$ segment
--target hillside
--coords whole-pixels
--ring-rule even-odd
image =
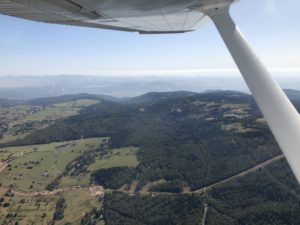
[[[176,92],[151,92],[135,97],[130,98],[126,100],[126,103],[130,103],[141,104],[141,103],[146,104],[152,104],[160,101],[165,100],[176,98],[191,96],[196,94],[198,94],[194,92],[182,91],[178,91]]]
[[[6,107],[15,105],[21,103],[21,101],[19,100],[8,99],[4,99],[0,98],[0,107]]]
[[[131,146],[141,147],[137,154],[140,163],[133,177],[129,177],[129,182],[139,176],[137,190],[141,188],[148,183],[163,179],[169,182],[178,179],[181,186],[186,186],[192,190],[197,189],[250,167],[280,153],[279,149],[265,123],[260,122],[260,115],[251,96],[229,92],[216,92],[178,97],[178,92],[171,98],[163,98],[159,101],[149,101],[149,98],[139,104],[132,105],[112,103],[103,105],[102,102],[83,109],[80,114],[62,120],[36,133],[29,135],[22,140],[17,140],[7,145],[20,145],[37,144],[77,139],[81,137],[111,137],[111,147],[117,148]],[[152,95],[156,100],[158,96]]]
[[[103,186],[106,190],[103,204],[104,208],[104,221],[109,225],[124,224],[184,224],[201,224],[204,215],[205,224],[293,224],[299,220],[299,215],[300,189],[287,164],[281,156],[281,152],[251,96],[243,93],[227,91],[214,91],[207,93],[173,92],[165,93],[152,93],[120,102],[103,100],[81,107],[79,111],[57,119],[47,126],[16,140],[0,144],[4,149],[21,148],[11,146],[34,146],[38,144],[57,143],[74,140],[89,140],[88,138],[105,138],[108,142],[100,147],[88,148],[62,168],[63,172],[55,178],[49,179],[47,188],[51,190],[72,185],[86,185],[94,184]],[[95,97],[84,95],[84,99],[91,101]],[[64,102],[64,107],[69,107],[69,103]],[[296,107],[299,108],[300,104],[295,100]],[[74,100],[72,96],[67,100]],[[48,104],[51,100],[45,100]]]
[[[32,99],[27,101],[23,101],[23,104],[26,104],[36,106],[45,106],[49,105],[54,104],[69,102],[73,101],[86,99],[95,100],[104,100],[115,101],[119,101],[118,99],[110,96],[102,95],[95,95],[83,93],[79,94],[73,95],[66,95],[55,97],[40,98]]]

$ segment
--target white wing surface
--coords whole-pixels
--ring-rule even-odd
[[[195,30],[200,21],[205,17],[200,8],[207,3],[232,2],[232,0],[0,0],[0,14],[3,14],[17,17],[41,22],[80,26],[127,31],[136,31],[142,33],[177,33]]]

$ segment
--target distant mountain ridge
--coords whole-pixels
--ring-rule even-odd
[[[252,96],[243,92],[228,90],[207,90],[199,93],[198,92],[184,91],[160,92],[149,92],[145,94],[135,97],[124,97],[120,98],[102,94],[92,94],[86,93],[63,95],[59,96],[49,97],[36,98],[28,100],[23,100],[4,98],[0,98],[0,107],[6,107],[21,104],[44,106],[48,105],[61,103],[83,99],[102,100],[113,102],[132,104],[141,104],[139,103],[152,104],[164,100],[190,96],[207,94],[212,95],[221,95],[223,94],[227,96],[233,95],[242,96]],[[287,95],[291,101],[300,101],[300,91],[291,89],[284,89],[284,91]]]
[[[78,100],[84,99],[99,100],[104,100],[113,101],[111,102],[119,101],[119,99],[111,96],[103,95],[98,95],[83,93],[79,94],[73,95],[66,95],[55,97],[39,98],[26,101],[24,101],[24,104],[32,105],[43,106],[48,105],[61,103]]]
[[[135,97],[129,98],[125,101],[128,103],[153,103],[166,99],[168,99],[180,97],[185,97],[195,95],[200,93],[185,91],[176,91],[174,92],[151,92]]]
[[[207,90],[203,92],[178,91],[166,92],[149,92],[145,94],[136,97],[132,97],[120,98],[107,95],[100,95],[85,93],[65,95],[54,97],[39,98],[28,100],[29,101],[12,100],[12,103],[15,102],[21,103],[20,102],[31,105],[40,105],[61,103],[71,101],[82,99],[105,100],[113,102],[138,103],[146,103],[148,104],[157,102],[162,100],[178,98],[191,96],[196,95],[210,94],[211,95],[221,95],[223,94],[227,96],[235,96],[233,95],[242,96],[252,96],[243,92],[228,90]],[[284,91],[291,101],[300,100],[300,91],[291,89],[284,89]]]

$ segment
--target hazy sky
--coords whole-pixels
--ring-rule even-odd
[[[102,74],[108,71],[163,70],[212,69],[233,69],[235,65],[211,21],[207,23],[197,31],[184,34],[160,35],[141,35],[133,33],[56,25],[44,24],[0,15],[0,75],[44,75],[73,74]],[[241,0],[231,8],[231,14],[257,54],[269,68],[300,68],[300,0]]]

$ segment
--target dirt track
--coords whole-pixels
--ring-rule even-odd
[[[0,190],[8,191],[9,190],[13,193],[22,196],[41,196],[54,195],[59,193],[62,192],[69,190],[73,190],[85,188],[81,186],[72,186],[70,187],[56,189],[52,191],[48,191],[32,192],[26,192],[19,190],[8,187],[0,187]]]
[[[5,169],[8,164],[5,162],[0,162],[0,173]]]

